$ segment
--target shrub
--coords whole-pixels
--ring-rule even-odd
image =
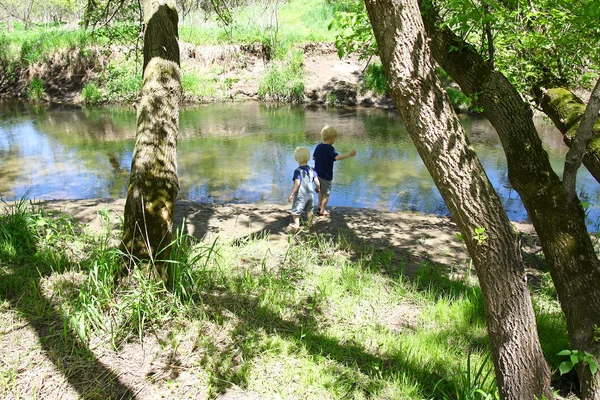
[[[103,100],[103,96],[97,85],[93,81],[83,86],[81,94],[83,103],[91,105],[100,104]]]
[[[141,63],[136,62],[135,57],[130,58],[122,61],[111,61],[105,73],[105,83],[104,87],[107,95],[107,100],[111,102],[130,102],[135,100],[140,92],[142,84],[142,72]]]
[[[183,71],[181,77],[182,90],[184,98],[197,98],[214,97],[216,94],[217,82],[216,78],[212,78],[200,76],[196,73]]]
[[[45,94],[45,85],[43,81],[38,77],[34,77],[28,86],[27,91],[27,96],[30,101],[37,102],[44,100]]]
[[[303,63],[304,53],[300,50],[296,50],[292,55],[291,59],[288,63],[282,62],[273,62],[268,69],[264,77],[259,85],[258,94],[260,99],[265,101],[286,102],[300,103],[304,100]]]
[[[377,94],[384,95],[388,93],[387,81],[385,76],[385,72],[382,63],[370,63],[366,69],[364,76],[364,82],[365,88]]]

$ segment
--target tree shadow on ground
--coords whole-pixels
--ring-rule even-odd
[[[299,348],[305,349],[314,357],[325,357],[333,361],[326,367],[332,376],[337,376],[339,387],[349,387],[353,390],[360,390],[368,396],[383,389],[387,382],[405,375],[423,388],[433,388],[437,382],[453,373],[452,366],[439,362],[422,367],[411,355],[411,349],[400,345],[396,349],[381,353],[356,340],[344,340],[333,337],[321,328],[324,304],[315,296],[309,295],[299,303],[304,305],[292,315],[284,318],[254,295],[221,288],[216,290],[207,290],[202,296],[202,302],[208,319],[217,323],[228,321],[236,326],[229,332],[230,342],[221,348],[213,347],[209,352],[218,362],[208,362],[203,365],[208,370],[211,384],[219,394],[236,385],[243,388],[247,386],[245,371],[265,349],[260,347],[247,347],[243,343],[260,343],[257,338],[263,332],[290,340]],[[362,232],[372,239],[352,234],[357,223],[355,214],[347,218],[337,209],[333,219],[319,218],[312,230],[292,231],[287,227],[289,215],[269,223],[259,216],[251,216],[247,221],[262,222],[260,228],[234,240],[234,244],[242,245],[249,238],[264,235],[283,235],[291,245],[312,246],[316,241],[311,239],[318,235],[354,242],[350,256],[353,262],[358,262],[364,256],[377,254],[394,246],[396,242],[384,236],[386,228],[366,227]],[[474,287],[466,285],[464,281],[454,281],[444,275],[439,267],[429,264],[430,273],[419,274],[411,278],[436,298],[472,294]],[[458,331],[442,328],[432,333],[432,339],[441,343],[468,342],[470,350],[482,350],[488,346],[487,338],[464,330]],[[396,279],[405,279],[401,269],[406,265],[406,258],[398,259],[388,259],[372,271]],[[472,313],[475,319],[470,323],[484,324],[483,304],[473,304],[481,309]],[[372,218],[370,212],[361,210],[360,215],[366,219]],[[244,287],[244,282],[231,283],[230,288]],[[416,245],[419,239],[415,237],[412,242],[406,243],[402,246]],[[411,332],[392,330],[392,334],[403,335]],[[357,379],[357,375],[366,375],[369,379]],[[377,323],[380,329],[386,330],[390,328]]]
[[[57,272],[65,272],[69,269],[59,271],[43,262],[38,265],[25,264],[5,265],[3,269],[12,273],[0,274],[0,299],[9,303],[11,308],[27,321],[27,325],[33,328],[39,339],[39,344],[43,352],[50,362],[58,369],[81,398],[90,399],[135,399],[135,393],[121,381],[116,373],[102,364],[93,353],[70,326],[68,321],[57,310],[60,306],[46,297],[42,290],[42,280]],[[34,238],[29,238],[30,242],[34,242]],[[15,333],[7,331],[5,335]]]
[[[367,397],[382,391],[387,383],[401,376],[406,376],[422,387],[433,388],[436,383],[451,373],[443,362],[439,362],[422,367],[411,355],[411,348],[403,346],[377,354],[378,350],[369,349],[367,345],[355,339],[343,341],[330,335],[325,332],[321,332],[319,318],[322,314],[323,305],[314,296],[309,296],[304,299],[304,307],[294,315],[284,318],[267,305],[261,304],[261,300],[248,294],[228,291],[212,292],[202,296],[207,319],[218,322],[235,320],[236,324],[229,334],[232,342],[219,348],[215,346],[210,352],[211,358],[219,361],[202,365],[208,370],[211,384],[217,393],[223,393],[232,386],[247,387],[245,369],[267,350],[258,344],[260,335],[264,333],[270,336],[277,336],[292,342],[292,348],[287,351],[306,351],[313,357],[324,357],[333,362],[327,362],[325,369],[334,379],[335,391],[345,387],[348,392],[342,397],[352,397],[357,390]],[[448,340],[453,334],[442,330],[438,333],[440,340]],[[365,380],[358,378],[361,374],[370,378]],[[244,343],[254,343],[254,346],[248,346]],[[243,282],[239,282],[239,286],[243,288]]]

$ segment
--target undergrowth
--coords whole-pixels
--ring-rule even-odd
[[[171,245],[168,284],[152,277],[153,264],[132,263],[117,247],[107,211],[98,216],[107,223],[102,234],[93,234],[67,216],[50,213],[26,200],[3,205],[0,215],[0,305],[0,316],[15,309],[27,320],[58,326],[51,334],[77,338],[78,347],[111,348],[117,353],[131,341],[144,342],[150,337],[163,337],[163,350],[176,354],[186,340],[193,340],[193,350],[184,356],[190,363],[180,367],[199,375],[211,398],[236,385],[261,397],[366,398],[493,399],[498,397],[491,365],[481,291],[473,280],[451,279],[439,265],[422,264],[413,278],[404,275],[405,262],[392,251],[358,243],[345,234],[334,237],[309,232],[288,236],[287,242],[276,246],[268,234],[257,234],[231,241],[202,242],[179,229]],[[555,316],[556,304],[550,289],[534,292],[540,335],[546,355],[562,351],[566,338],[564,322]],[[11,396],[20,376],[8,365],[0,367],[0,377],[16,377],[0,381],[0,393]],[[132,266],[124,275],[124,264]]]

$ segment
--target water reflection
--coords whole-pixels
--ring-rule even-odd
[[[178,160],[181,198],[209,203],[234,202],[285,203],[292,184],[291,177],[296,164],[293,158],[293,149],[301,144],[312,149],[318,143],[320,129],[327,124],[337,127],[341,134],[334,146],[341,152],[357,149],[357,157],[336,163],[334,175],[334,191],[328,204],[447,215],[448,211],[418,155],[402,122],[395,112],[370,109],[334,109],[266,106],[257,102],[206,105],[181,109]],[[0,103],[0,159],[2,166],[0,181],[0,194],[6,201],[24,196],[36,199],[77,199],[103,197],[125,197],[135,132],[135,111],[127,108],[105,108],[91,109],[31,107],[16,103]],[[518,196],[509,184],[503,152],[495,132],[485,120],[478,118],[463,118],[463,123],[494,187],[499,193],[511,219],[517,221],[526,220],[526,214]],[[538,126],[556,172],[562,174],[565,147],[560,136],[550,123],[539,120]],[[597,205],[599,194],[598,185],[586,170],[579,174],[579,189],[583,199]],[[596,207],[590,209],[592,220],[600,215]]]

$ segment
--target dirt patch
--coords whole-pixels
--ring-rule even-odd
[[[343,236],[345,240],[351,241],[358,247],[394,251],[396,262],[404,268],[404,273],[410,274],[425,261],[441,266],[452,267],[466,265],[469,259],[465,246],[457,237],[458,229],[450,218],[399,212],[389,212],[367,209],[333,206],[329,217],[316,216],[312,229],[303,229],[298,235],[320,234],[335,237]],[[289,236],[295,234],[290,229],[290,206],[277,204],[204,204],[180,199],[175,206],[174,227],[183,227],[186,233],[211,243],[218,237],[222,240],[231,240],[267,234],[274,245],[286,246]],[[94,199],[90,200],[56,200],[43,203],[46,209],[63,212],[72,216],[96,232],[107,228],[100,215],[110,216],[111,229],[117,229],[121,223],[125,199]],[[535,269],[539,269],[541,261],[535,257],[541,251],[532,224],[515,224],[522,237],[522,247],[525,257]]]

